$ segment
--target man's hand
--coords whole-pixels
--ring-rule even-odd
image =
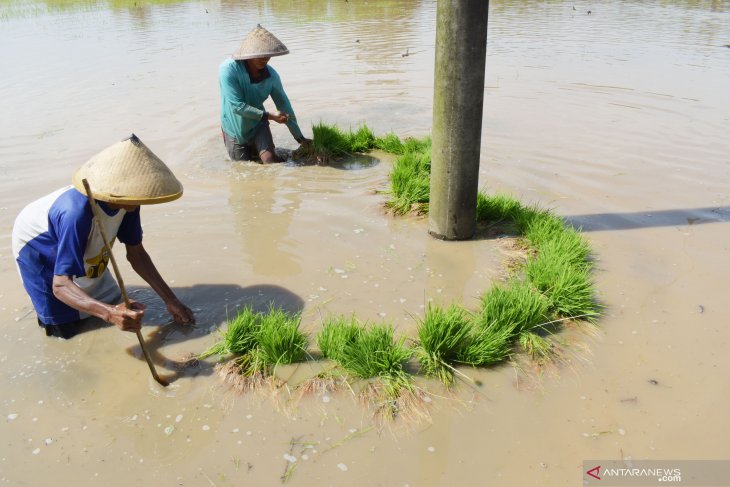
[[[175,299],[176,300],[172,300],[166,304],[168,311],[176,323],[195,324],[195,318],[193,312],[179,300]]]
[[[139,331],[141,328],[141,322],[144,315],[145,305],[135,301],[130,301],[129,308],[123,303],[113,306],[106,321],[116,326],[122,331],[135,332]]]
[[[312,140],[304,137],[303,137],[298,141],[302,147],[307,147],[312,145]]]
[[[278,111],[273,113],[269,113],[268,116],[269,120],[272,120],[280,124],[287,123],[289,119],[289,115],[283,112]]]

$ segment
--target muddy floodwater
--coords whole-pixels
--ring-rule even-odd
[[[124,261],[120,268],[133,297],[150,305],[143,331],[163,375],[175,374],[174,359],[207,349],[217,338],[216,329],[239,306],[250,304],[263,311],[270,302],[302,314],[304,330],[316,333],[324,316],[353,313],[365,321],[393,323],[398,333],[413,336],[427,302],[458,303],[476,309],[480,294],[501,277],[508,254],[497,239],[445,243],[428,237],[425,219],[388,217],[382,210],[392,158],[376,153],[331,167],[231,163],[220,136],[217,67],[258,22],[280,37],[292,54],[271,60],[281,76],[305,135],[320,121],[348,128],[366,122],[376,134],[423,137],[431,128],[436,2],[396,0],[208,2],[2,1],[0,7],[0,485],[165,486],[299,485],[304,486],[571,486],[581,484],[583,459],[709,460],[730,458],[730,310],[728,303],[730,260],[730,3],[724,1],[491,1],[490,8],[479,187],[549,208],[583,230],[594,251],[596,295],[605,308],[596,334],[569,336],[576,354],[570,365],[540,374],[506,365],[485,370],[464,370],[478,385],[464,383],[451,396],[433,383],[430,423],[375,427],[368,412],[347,392],[309,397],[285,415],[270,399],[234,394],[221,385],[209,361],[182,372],[166,390],[153,383],[134,335],[103,326],[66,341],[45,338],[20,283],[9,244],[13,220],[24,204],[69,183],[73,171],[95,153],[134,132],[171,167],[186,188],[182,200],[142,209],[146,247],[169,284],[196,313],[198,323],[193,329],[171,324],[160,301]],[[273,128],[275,142],[284,149],[297,147],[287,130]]]

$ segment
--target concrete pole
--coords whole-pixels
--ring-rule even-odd
[[[486,51],[489,0],[438,0],[435,57],[431,177],[430,181],[429,232],[434,237],[447,240],[462,240],[472,238],[476,227],[476,200],[478,188]]]

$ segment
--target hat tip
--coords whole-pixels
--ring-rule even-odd
[[[129,140],[132,144],[136,146],[140,146],[141,142],[141,141],[133,132],[130,137],[124,140]]]

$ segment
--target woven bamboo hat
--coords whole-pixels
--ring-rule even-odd
[[[95,199],[109,203],[131,205],[142,205],[162,203],[177,199],[182,195],[183,187],[170,170],[155,154],[142,143],[138,137],[133,134],[129,138],[116,143],[95,155],[76,171],[72,179],[75,188],[86,195],[82,180],[87,179]]]
[[[256,28],[252,30],[248,33],[239,47],[232,55],[234,60],[243,60],[257,58],[271,57],[285,55],[290,52],[280,40],[259,24]]]

